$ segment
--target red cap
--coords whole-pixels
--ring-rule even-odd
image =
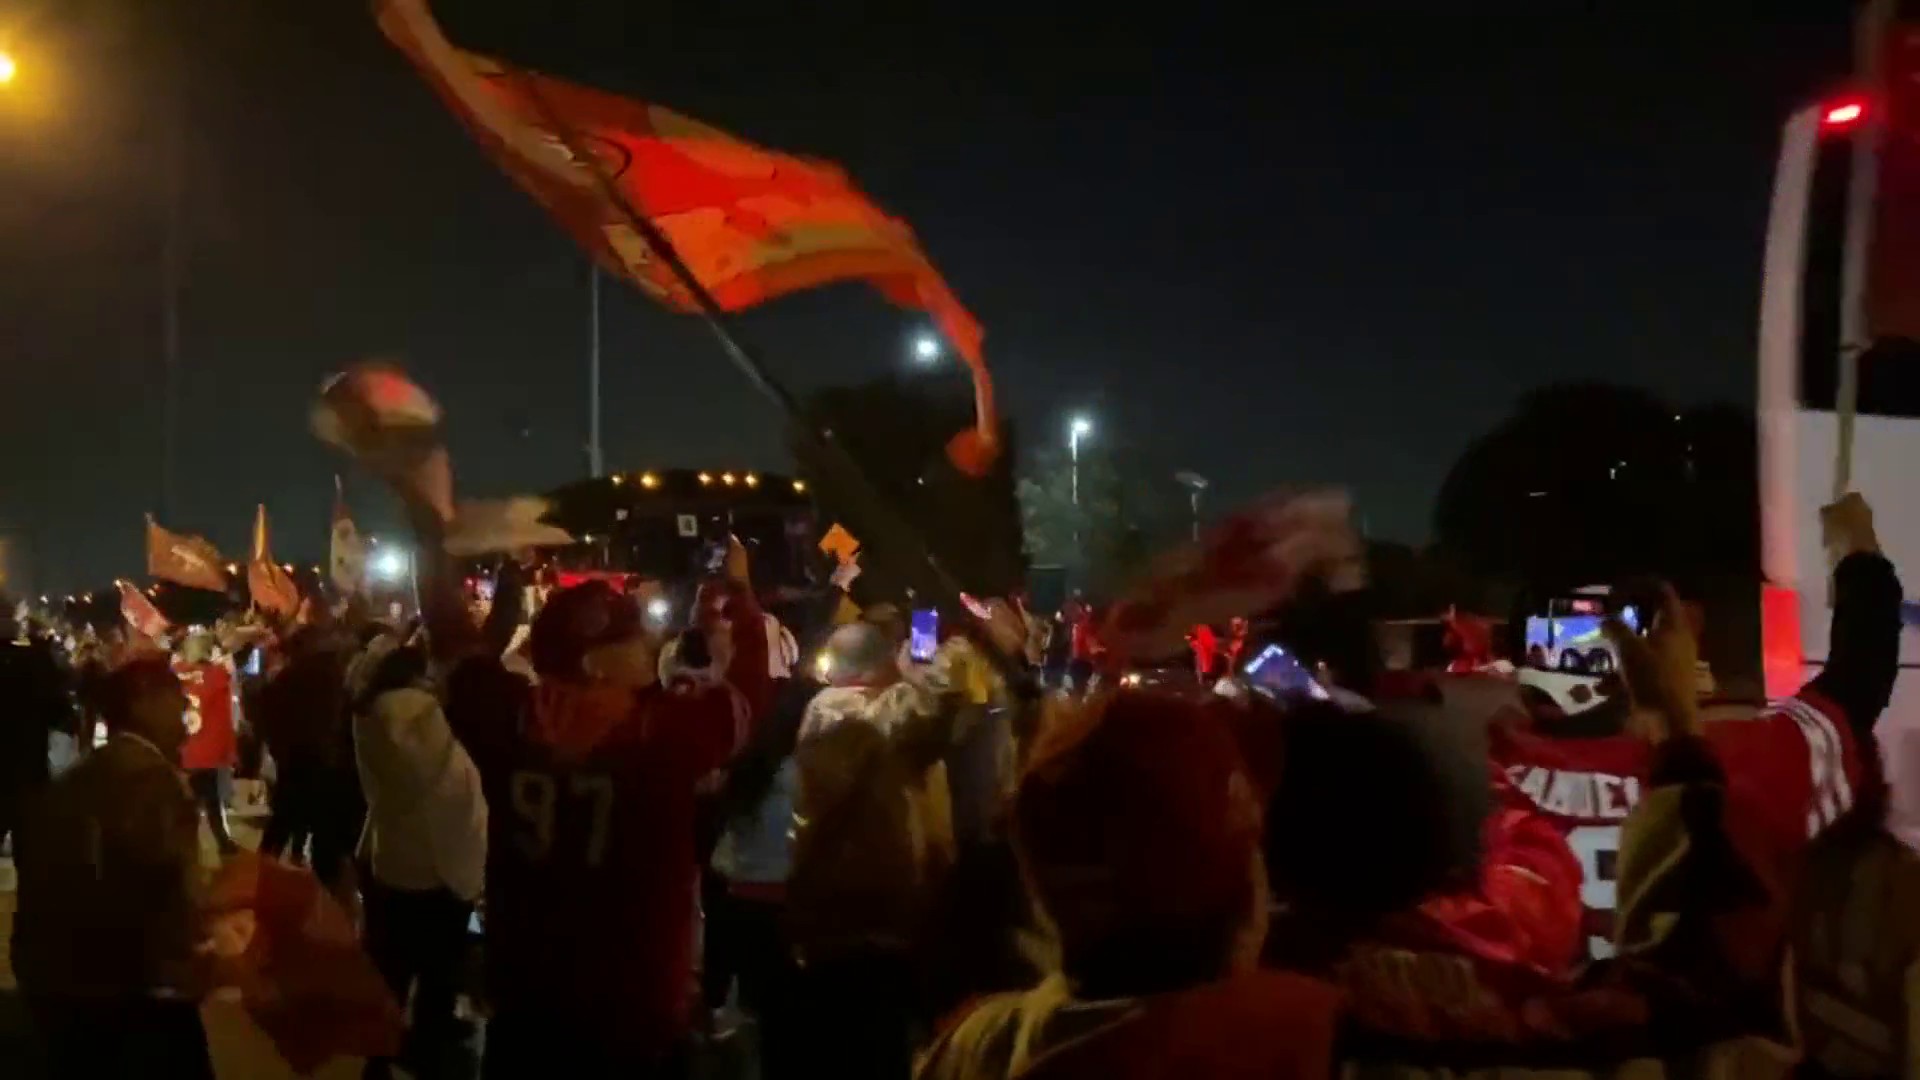
[[[643,632],[640,607],[633,597],[620,593],[603,581],[591,580],[554,592],[531,623],[528,650],[534,669],[543,678],[566,680],[583,678],[582,661],[587,652],[604,645],[631,639]]]
[[[1094,701],[1048,728],[1015,795],[1014,816],[1019,848],[1039,898],[1066,942],[1096,942],[1117,933],[1243,915],[1254,895],[1254,859],[1259,849],[1261,810],[1243,769],[1234,735],[1220,710],[1186,698],[1147,693],[1128,693]]]

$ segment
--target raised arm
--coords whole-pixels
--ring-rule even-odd
[[[1864,742],[1889,701],[1898,670],[1903,588],[1893,566],[1880,552],[1871,509],[1858,494],[1850,494],[1821,513],[1829,549],[1841,555],[1834,572],[1834,602],[1828,656],[1824,669],[1802,691],[1815,693],[1842,711],[1856,739]]]
[[[449,670],[461,660],[486,652],[486,639],[469,615],[453,559],[446,551],[446,537],[452,514],[452,477],[450,460],[444,447],[436,446],[415,462],[384,471],[384,477],[404,506],[415,540],[414,567],[422,617],[427,630],[431,659],[440,670]]]

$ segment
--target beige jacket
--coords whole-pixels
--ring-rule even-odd
[[[942,757],[953,744],[961,700],[959,670],[971,660],[963,645],[949,645],[923,673],[883,688],[839,687],[822,690],[807,707],[795,753],[798,775],[794,820],[794,862],[788,889],[789,918],[797,950],[807,960],[849,949],[908,949],[918,938],[928,903],[943,881],[953,857],[952,807]]]

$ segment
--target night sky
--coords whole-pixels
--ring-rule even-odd
[[[763,144],[840,161],[880,203],[912,223],[958,293],[984,323],[1004,405],[1029,440],[1062,437],[1069,409],[1092,409],[1100,435],[1213,478],[1223,502],[1294,481],[1352,485],[1374,534],[1421,540],[1446,466],[1530,385],[1583,378],[1642,384],[1681,403],[1749,399],[1758,260],[1777,119],[1845,72],[1847,5],[1714,5],[1774,15],[1649,15],[1686,4],[1453,4],[1443,16],[1405,4],[1276,5],[1256,20],[1208,3],[1038,12],[977,5],[777,5],[621,0],[438,0],[434,9],[456,43],[670,106]],[[460,485],[470,494],[539,490],[584,474],[586,264],[567,239],[501,175],[384,41],[357,0],[0,0],[0,43],[20,57],[20,77],[0,102],[0,526],[31,538],[55,590],[140,571],[140,515],[160,503],[160,270],[166,117],[186,118],[181,493],[170,522],[242,555],[253,503],[268,503],[283,556],[320,556],[336,461],[306,431],[305,412],[321,377],[360,356],[399,356],[447,406]],[[721,359],[702,327],[611,287],[604,321],[609,465],[784,468],[778,418]],[[747,333],[798,388],[853,381],[904,365],[916,319],[852,285],[784,300],[743,319]],[[363,487],[355,502],[377,527],[387,510]]]

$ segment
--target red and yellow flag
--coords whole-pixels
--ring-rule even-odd
[[[227,588],[228,582],[223,560],[216,548],[203,537],[175,533],[158,525],[151,515],[146,521],[146,540],[148,573],[151,577],[194,588],[222,592]]]
[[[248,585],[253,605],[257,608],[287,618],[293,618],[300,609],[301,597],[296,584],[285,570],[274,562],[270,548],[268,518],[262,503],[257,509],[253,533],[252,548],[247,571]]]
[[[983,472],[997,450],[997,419],[982,350],[983,329],[952,293],[906,224],[880,211],[835,165],[763,149],[675,112],[527,71],[460,50],[445,39],[422,0],[374,0],[380,26],[513,180],[550,211],[599,262],[674,310],[699,311],[695,298],[627,220],[619,201],[653,223],[720,307],[733,312],[794,291],[842,281],[865,281],[895,304],[926,311],[973,371],[977,425],[951,448],[956,464]]]

